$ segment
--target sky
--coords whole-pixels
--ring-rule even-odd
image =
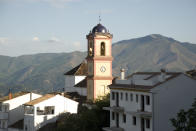
[[[113,43],[122,40],[142,37],[151,34],[159,34],[170,37],[182,42],[188,42],[196,44],[196,0],[0,0],[0,55],[13,56],[18,56],[26,54],[47,53],[53,53],[77,51],[86,51],[87,45],[86,36],[92,28],[98,24],[99,20],[99,14],[101,17],[101,24],[105,26],[113,35]]]

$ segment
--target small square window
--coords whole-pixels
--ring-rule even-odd
[[[121,100],[123,100],[123,93],[121,91]]]
[[[126,116],[127,115],[123,114],[123,123],[126,123]]]
[[[115,114],[116,113],[112,112],[112,120],[115,120]]]
[[[150,126],[150,119],[146,119],[146,128],[148,128],[149,130]]]
[[[126,97],[126,101],[128,101],[128,94],[126,92],[125,97]]]
[[[130,97],[130,101],[133,101],[133,94],[131,92]]]
[[[150,105],[150,96],[146,96],[146,105]]]
[[[134,116],[132,117],[133,125],[136,125],[136,117]]]
[[[115,94],[116,93],[112,92],[112,100],[115,100]]]
[[[136,101],[138,104],[138,94],[136,94]]]

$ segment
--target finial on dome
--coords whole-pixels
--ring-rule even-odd
[[[101,16],[99,14],[99,25],[101,21]]]

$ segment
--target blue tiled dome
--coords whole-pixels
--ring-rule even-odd
[[[98,24],[93,28],[92,33],[107,33],[107,29],[102,25],[100,23]]]

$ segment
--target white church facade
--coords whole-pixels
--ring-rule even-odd
[[[94,100],[109,93],[109,90],[108,85],[112,84],[113,77],[112,76],[112,59],[113,61],[112,52],[112,39],[113,35],[109,33],[109,32],[104,26],[99,23],[90,32],[86,37],[87,39],[87,45],[88,51],[86,59],[86,62],[84,62],[69,71],[64,74],[65,76],[65,91],[68,92],[76,92],[81,95],[86,96],[87,96],[87,100]]]

